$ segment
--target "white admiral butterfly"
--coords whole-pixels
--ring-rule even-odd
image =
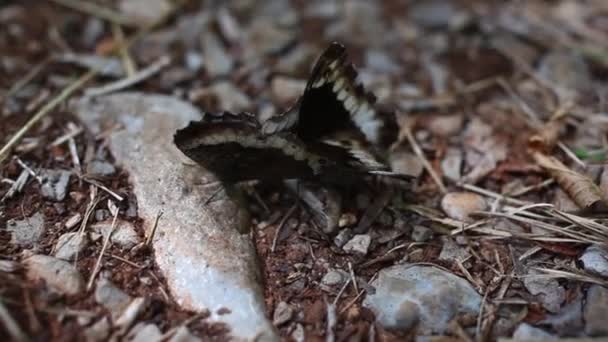
[[[189,157],[216,175],[222,181],[233,183],[251,180],[276,181],[287,179],[316,180],[324,183],[350,185],[362,179],[372,179],[391,182],[409,180],[409,176],[395,173],[383,162],[376,151],[387,146],[397,138],[397,127],[394,115],[376,110],[374,95],[365,91],[362,85],[356,82],[357,73],[352,64],[348,62],[345,49],[341,44],[333,43],[321,56],[315,65],[303,95],[293,107],[282,114],[260,124],[252,114],[246,113],[234,114],[226,112],[219,114],[206,113],[201,121],[191,123],[183,129],[177,131],[174,137],[175,145]]]

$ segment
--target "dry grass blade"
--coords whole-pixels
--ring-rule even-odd
[[[587,230],[591,234],[597,234],[599,238],[603,237],[608,245],[608,227],[591,219],[567,213],[555,209],[550,212],[559,217],[563,218],[567,222],[571,223],[576,226],[580,227]]]
[[[161,211],[159,211],[155,219],[154,224],[150,233],[146,238],[145,243],[146,246],[150,246],[154,238],[155,234],[156,233],[159,221],[163,214],[163,212]]]
[[[7,331],[13,340],[14,341],[28,341],[30,340],[21,329],[17,323],[11,315],[9,309],[8,311],[0,299],[0,320]]]
[[[516,205],[527,205],[532,203],[520,200],[505,196],[506,195],[499,194],[486,189],[481,188],[477,186],[470,184],[463,183],[458,185],[467,190],[481,194],[485,196]]]
[[[277,241],[278,243],[278,238],[283,227],[287,221],[295,211],[298,206],[297,202],[296,204],[295,204],[291,207],[280,222],[275,233],[272,243],[271,248],[271,253],[275,252]]]
[[[90,88],[85,91],[85,96],[98,96],[106,94],[126,88],[138,83],[152,76],[157,73],[161,70],[166,66],[170,64],[171,60],[169,56],[163,56],[153,63],[147,67],[141,70],[132,76],[123,79],[116,82],[110,83],[104,86],[98,87]]]
[[[557,145],[566,155],[566,156],[572,160],[581,167],[586,168],[587,166],[581,159],[577,157],[575,153],[563,143],[558,141]]]
[[[125,199],[123,197],[117,194],[105,186],[101,183],[94,179],[86,177],[82,177],[81,179],[90,184],[103,190],[116,199],[117,201],[121,202]]]
[[[56,3],[74,10],[118,24],[125,25],[133,27],[138,27],[137,23],[132,20],[126,16],[109,8],[103,7],[95,3],[86,1],[78,0],[51,0]]]
[[[101,265],[101,261],[109,244],[109,242],[116,226],[116,223],[118,215],[118,211],[115,211],[112,223],[110,230],[105,237],[102,247],[102,249],[98,257],[88,282],[87,283],[86,289],[88,292],[91,288],[99,270]]]
[[[17,157],[15,157],[15,161],[26,171],[27,171],[29,175],[36,179],[39,184],[42,184],[42,178],[32,169],[19,158]]]
[[[534,149],[548,152],[552,150],[555,145],[557,144],[561,130],[564,125],[564,120],[560,119],[552,120],[544,124],[542,128],[538,129],[537,133],[530,137],[528,141],[529,147]]]
[[[89,219],[99,201],[99,199],[97,196],[97,188],[94,186],[91,187],[90,197],[90,201],[85,210],[85,213],[81,222],[81,225],[79,229],[79,234],[84,234],[85,229]]]
[[[608,282],[604,279],[587,274],[578,273],[552,269],[546,268],[536,267],[532,267],[532,269],[545,273],[547,277],[554,278],[564,278],[576,281],[591,283],[600,285],[608,288]]]
[[[543,127],[538,130],[536,134],[529,138],[528,143],[530,147],[535,150],[549,152],[552,150],[559,141],[560,133],[565,124],[565,117],[574,106],[574,102],[568,102],[559,107],[555,112],[549,121],[544,124]]]
[[[602,243],[602,239],[596,237],[591,235],[576,231],[567,229],[556,225],[522,216],[504,213],[488,212],[479,212],[476,214],[494,217],[501,217],[506,218],[533,226],[555,234],[567,237],[573,240],[564,240],[570,242],[584,243],[597,244]],[[519,236],[532,238],[533,236],[535,240],[546,241],[555,241],[555,236],[545,236],[539,237],[532,235],[519,234]]]
[[[335,342],[335,330],[337,323],[336,306],[332,303],[326,302],[326,318],[327,322],[326,327],[326,337],[325,342]]]
[[[410,145],[415,153],[421,161],[425,169],[437,185],[442,193],[447,193],[447,189],[438,174],[437,174],[428,160],[424,155],[424,153],[415,139],[410,129],[407,128],[403,131]]]
[[[542,122],[539,118],[539,115],[520,97],[506,80],[500,77],[497,82],[505,91],[518,106],[522,111],[529,118],[529,122],[531,127],[535,127],[537,128],[542,126]]]
[[[8,98],[16,93],[20,90],[37,76],[48,64],[50,60],[48,58],[38,64],[34,67],[19,80],[13,84],[13,85],[4,95],[3,93],[3,98]]]
[[[96,72],[94,69],[81,76],[66,88],[56,97],[51,100],[36,113],[5,145],[0,151],[0,164],[5,160],[13,146],[17,144],[30,129],[52,110],[71,95],[94,76],[95,76]]]
[[[0,150],[0,164],[5,160],[8,155],[10,150],[15,146],[32,127],[52,110],[76,91],[97,74],[99,70],[93,69],[82,75],[65,89],[57,96],[43,106]],[[146,34],[153,28],[164,22],[183,5],[185,1],[177,1],[170,11],[156,22],[150,25],[140,28],[123,46],[127,47],[130,46]],[[53,0],[64,5],[73,4],[81,4],[81,1],[67,0]]]
[[[0,200],[0,203],[3,203],[6,199],[10,198],[16,194],[17,193],[21,191],[27,182],[30,175],[30,173],[26,170],[24,168],[18,177],[14,182],[12,182],[10,187],[3,196]]]
[[[120,25],[116,24],[112,24],[112,32],[115,39],[119,48],[119,53],[125,70],[128,77],[132,77],[136,74],[136,70],[135,63],[131,57],[129,53],[128,47],[125,42],[125,39],[123,31]]]
[[[343,293],[351,282],[353,280],[349,278],[347,281],[346,280],[336,296],[333,302],[334,305],[337,305],[338,302]]]
[[[608,206],[602,196],[601,191],[597,185],[589,178],[581,174],[567,168],[562,162],[555,158],[543,154],[536,151],[533,155],[534,160],[542,167],[547,170],[550,174],[564,190],[575,202],[581,209],[594,213],[604,213],[608,212]]]

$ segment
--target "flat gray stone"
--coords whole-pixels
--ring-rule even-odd
[[[33,255],[26,258],[24,262],[27,269],[27,277],[34,281],[43,280],[46,284],[48,288],[59,293],[69,295],[76,295],[84,291],[84,280],[74,265],[68,262],[60,259],[45,255]]]
[[[84,330],[84,335],[87,342],[97,342],[106,341],[111,329],[109,318],[107,316],[103,316],[100,320]]]
[[[342,228],[334,238],[334,244],[339,247],[343,247],[352,237],[354,235],[351,228],[345,228],[343,230]]]
[[[524,287],[542,303],[543,307],[549,311],[554,313],[559,311],[562,304],[566,298],[566,293],[564,288],[554,279],[548,278],[542,273],[537,271],[531,270],[523,279]]]
[[[88,174],[102,176],[109,176],[115,173],[116,171],[115,167],[110,163],[106,161],[100,160],[93,160],[87,164],[86,169]]]
[[[225,49],[218,37],[211,31],[207,31],[202,35],[201,43],[204,53],[202,64],[203,63],[206,71],[211,78],[227,74],[232,70],[234,62],[232,57]]]
[[[391,169],[395,172],[415,177],[419,177],[422,173],[424,171],[424,167],[420,159],[414,153],[401,149],[397,149],[391,153],[389,159]]]
[[[438,115],[431,117],[428,127],[429,131],[434,135],[444,137],[448,137],[459,134],[462,130],[464,123],[464,115],[452,115]]]
[[[117,221],[110,239],[111,243],[123,249],[129,249],[138,244],[141,240],[131,222],[120,220]],[[102,235],[104,239],[112,230],[112,219],[94,224],[90,228],[92,231]]]
[[[450,23],[457,14],[457,8],[452,1],[444,0],[428,0],[419,2],[414,5],[409,13],[409,18],[418,25],[419,25],[425,28],[433,29],[437,29],[441,28],[445,29],[450,26]]]
[[[417,326],[417,332],[422,335],[441,334],[447,330],[449,322],[455,315],[465,313],[477,315],[481,304],[481,297],[466,280],[434,267],[422,266],[414,266],[405,264],[394,266],[381,270],[377,278],[371,285],[375,287],[376,292],[367,296],[363,303],[364,306],[372,310],[376,315],[376,320],[386,328],[404,331]]]
[[[118,4],[120,12],[139,24],[152,24],[157,22],[171,11],[171,2],[167,0],[121,0]]]
[[[115,326],[121,329],[125,329],[131,326],[135,321],[140,314],[145,311],[146,307],[149,305],[150,301],[147,297],[136,297],[130,301],[121,314],[115,321]]]
[[[416,225],[413,227],[412,234],[412,240],[416,242],[425,242],[429,240],[432,236],[433,235],[433,231],[429,228],[421,225]]]
[[[563,101],[576,99],[581,94],[587,93],[592,90],[591,85],[593,84],[589,66],[583,56],[573,50],[555,50],[547,54],[540,60],[538,68],[538,73],[541,78],[554,86],[558,95]]]
[[[558,313],[546,315],[546,318],[538,323],[544,327],[550,326],[552,332],[559,336],[569,336],[574,332],[583,331],[585,325],[583,319],[583,303],[584,297],[580,289],[578,289],[575,297],[562,307]]]
[[[452,239],[446,237],[442,237],[443,245],[438,259],[441,260],[453,262],[462,261],[469,258],[470,256],[469,252],[464,248],[460,246]]]
[[[140,323],[135,325],[132,329],[127,336],[128,340],[132,342],[141,342],[156,341],[160,341],[162,337],[162,334],[159,328],[154,324],[150,324]]]
[[[150,233],[159,212],[163,212],[153,241],[156,263],[165,275],[169,291],[182,308],[195,311],[209,311],[213,313],[209,320],[226,323],[235,338],[271,341],[278,340],[275,330],[265,316],[264,301],[254,246],[248,234],[238,232],[246,230],[250,223],[241,207],[230,199],[219,199],[206,205],[205,201],[214,190],[204,186],[205,181],[214,177],[182,154],[173,143],[173,135],[177,129],[183,127],[190,121],[201,119],[201,113],[189,104],[167,96],[136,93],[124,93],[73,102],[71,109],[95,135],[106,127],[120,126],[108,138],[108,145],[118,165],[128,172],[138,204],[138,212],[146,232]],[[230,313],[220,315],[216,312],[223,307],[229,309]]]
[[[79,253],[87,246],[88,239],[87,238],[87,234],[82,234],[78,232],[70,232],[61,235],[58,239],[55,246],[55,257],[65,260],[70,261],[74,260]]]
[[[338,270],[330,269],[323,277],[321,281],[322,284],[327,286],[331,286],[338,285],[343,283],[347,277],[347,275],[342,272]]]
[[[485,210],[487,206],[485,199],[481,196],[470,192],[451,192],[444,196],[441,202],[441,208],[449,217],[458,220],[468,222],[472,222],[473,220],[470,216],[472,213]]]
[[[533,326],[527,323],[522,323],[517,327],[512,336],[515,341],[536,341],[557,340],[557,338],[549,333],[539,328]]]
[[[446,178],[454,181],[458,181],[461,177],[461,169],[463,161],[463,151],[459,148],[450,147],[446,149],[446,153],[440,164],[442,171]]]
[[[401,73],[402,69],[400,64],[393,59],[390,55],[381,50],[368,50],[365,54],[365,65],[372,70],[380,73],[393,74],[397,74]]]
[[[20,263],[10,260],[6,260],[0,259],[0,272],[11,273],[16,271],[20,269],[21,267]]]
[[[241,111],[249,108],[252,106],[252,102],[248,95],[246,94],[238,88],[231,82],[220,80],[207,87],[192,91],[189,96],[191,100],[199,98],[210,97],[216,98],[218,102],[218,107],[223,109],[223,110],[235,112]]]
[[[347,252],[356,254],[363,255],[367,254],[371,241],[370,235],[366,234],[360,234],[353,236],[354,237],[343,246],[343,250]]]
[[[58,170],[44,169],[46,170],[41,170],[40,175],[42,179],[41,192],[42,196],[49,199],[57,201],[61,201],[65,198],[70,177],[71,173],[65,170]]]
[[[113,320],[116,320],[122,313],[129,304],[132,298],[106,278],[102,276],[97,282],[94,296],[96,302],[106,308],[111,313]]]
[[[198,337],[194,335],[189,331],[187,327],[183,326],[180,326],[176,331],[174,335],[169,339],[169,342],[201,342],[202,340]]]
[[[584,269],[589,272],[595,273],[608,278],[608,251],[607,249],[592,245],[587,248],[579,259],[583,264]]]
[[[44,215],[37,211],[35,214],[22,220],[8,220],[6,224],[6,230],[11,233],[11,243],[20,246],[33,246],[40,240],[45,231],[44,222]]]
[[[608,312],[608,289],[599,285],[593,285],[588,289],[585,307],[584,307],[585,333],[592,336],[608,336],[608,326],[607,322]]]
[[[293,308],[286,303],[287,302],[281,301],[276,307],[274,311],[273,318],[273,323],[275,326],[279,326],[289,321],[293,316],[294,312]]]

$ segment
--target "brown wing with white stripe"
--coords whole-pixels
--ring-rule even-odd
[[[174,142],[181,151],[193,160],[216,175],[220,180],[233,183],[250,180],[258,180],[271,182],[287,179],[313,179],[334,184],[353,184],[369,176],[380,174],[384,176],[398,178],[402,176],[391,173],[387,167],[375,160],[374,156],[359,147],[335,141],[323,141],[306,143],[290,132],[281,132],[271,135],[262,134],[256,121],[248,114],[238,114],[224,113],[220,115],[207,114],[205,119],[199,122],[192,122],[186,127],[176,132]]]
[[[386,147],[395,141],[397,133],[397,125],[393,114],[379,111],[375,107],[376,98],[372,93],[365,90],[362,84],[357,82],[357,73],[353,65],[348,59],[345,47],[338,43],[332,43],[319,58],[314,66],[303,95],[294,106],[285,112],[266,121],[262,127],[262,133],[267,134],[273,134],[281,131],[292,130],[303,140],[310,141],[323,138],[336,132],[350,129],[359,131],[366,141],[376,146]]]
[[[306,88],[305,92],[300,101],[300,106],[297,133],[304,140],[320,138],[337,131],[354,128],[364,136],[365,140],[375,146],[387,146],[395,141],[398,130],[394,115],[378,111],[375,106],[376,98],[371,92],[366,91],[362,84],[357,81],[357,72],[353,64],[349,61],[344,46],[334,42],[321,56],[314,67]]]

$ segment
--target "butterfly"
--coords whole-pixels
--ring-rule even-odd
[[[390,182],[409,181],[409,176],[392,172],[378,152],[396,139],[398,128],[393,113],[378,110],[375,105],[376,97],[357,82],[357,71],[348,60],[345,47],[338,43],[332,43],[322,54],[315,64],[303,94],[293,106],[281,114],[261,123],[251,113],[205,113],[201,121],[193,122],[174,134],[174,143],[184,154],[216,175],[219,180],[230,183],[254,180],[274,182],[287,179],[314,180],[324,183],[339,185],[351,185],[364,180],[377,180]]]

